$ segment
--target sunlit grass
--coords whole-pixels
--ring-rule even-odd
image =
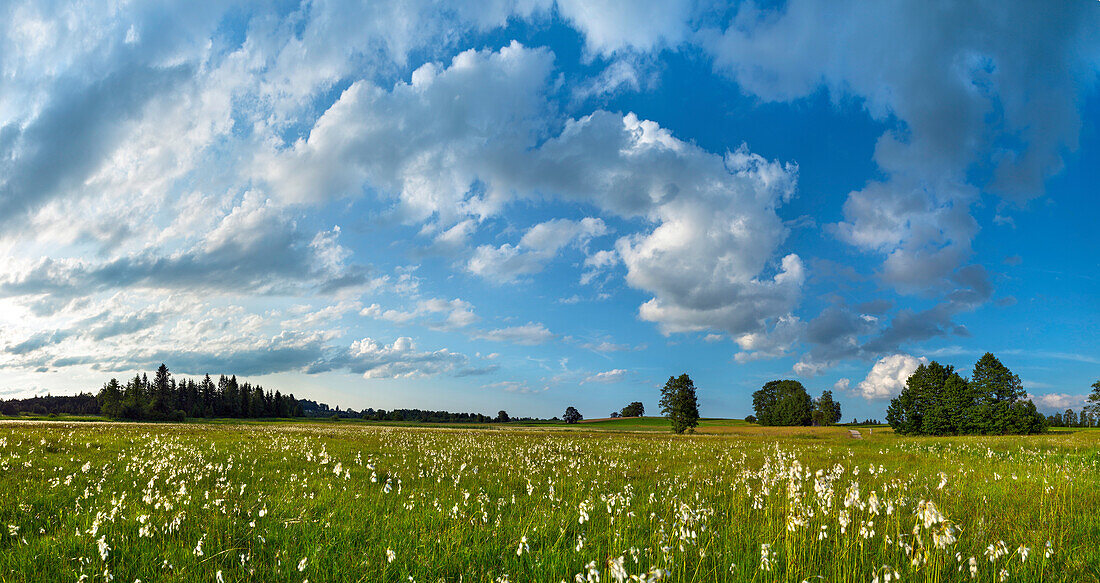
[[[218,581],[360,581],[583,581],[637,579],[675,581],[883,581],[896,572],[903,581],[970,581],[972,557],[976,581],[1094,581],[1100,574],[1100,431],[1085,430],[1027,437],[899,438],[879,428],[862,440],[849,439],[846,428],[766,428],[714,421],[699,428],[717,433],[679,436],[641,430],[614,432],[615,424],[570,429],[497,427],[491,431],[378,426],[350,423],[211,425],[0,423],[0,581]]]

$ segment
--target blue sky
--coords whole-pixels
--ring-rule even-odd
[[[74,393],[164,362],[178,375],[233,373],[281,390],[347,407],[412,407],[552,417],[571,405],[596,418],[637,399],[655,412],[659,386],[671,375],[688,372],[697,383],[704,416],[742,416],[751,412],[751,393],[769,379],[796,378],[815,394],[832,388],[848,417],[882,417],[888,400],[923,359],[950,363],[967,372],[986,350],[1002,358],[1046,412],[1078,406],[1100,373],[1100,255],[1094,232],[1100,174],[1099,4],[1002,2],[933,7],[917,2],[864,3],[797,0],[784,3],[499,1],[488,3],[409,2],[367,9],[353,2],[80,3],[10,2],[0,12],[0,397]]]

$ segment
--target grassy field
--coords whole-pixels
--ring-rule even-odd
[[[881,428],[855,441],[845,428],[762,428],[738,422],[707,419],[695,436],[673,436],[661,431],[663,420],[644,418],[560,426],[493,426],[493,430],[380,426],[359,423],[181,424],[0,422],[0,581],[334,581],[536,581],[540,582],[705,581],[879,582],[888,581],[1100,581],[1100,431],[1080,430],[1028,437],[900,438]]]

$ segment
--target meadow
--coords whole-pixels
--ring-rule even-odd
[[[661,420],[627,419],[563,427],[494,425],[491,429],[439,428],[348,423],[151,424],[0,421],[0,581],[209,581],[307,581],[526,582],[718,581],[795,582],[1100,581],[1100,430],[1067,430],[1026,437],[901,438],[880,427],[859,440],[849,438],[847,428],[762,428],[738,422],[704,421],[695,435],[668,435]]]

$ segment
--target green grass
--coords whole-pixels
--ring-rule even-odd
[[[576,428],[587,429],[606,429],[624,431],[648,431],[669,432],[671,425],[666,417],[636,417],[634,418],[622,418],[585,421],[576,424]],[[699,426],[695,431],[705,433],[709,430],[719,430],[729,428],[737,428],[748,427],[752,426],[743,420],[727,419],[716,419],[704,418],[699,421]]]
[[[901,438],[879,428],[862,440],[849,439],[847,428],[764,428],[730,420],[703,420],[696,435],[673,436],[662,430],[662,419],[642,418],[562,426],[491,425],[489,430],[368,424],[359,422],[138,424],[0,422],[0,581],[195,581],[293,581],[507,581],[559,582],[598,573],[602,582],[617,581],[611,565],[620,560],[626,573],[682,583],[712,581],[867,582],[896,569],[904,582],[970,581],[969,558],[974,557],[978,581],[1051,581],[1100,581],[1100,430],[1080,430],[1028,437]]]

